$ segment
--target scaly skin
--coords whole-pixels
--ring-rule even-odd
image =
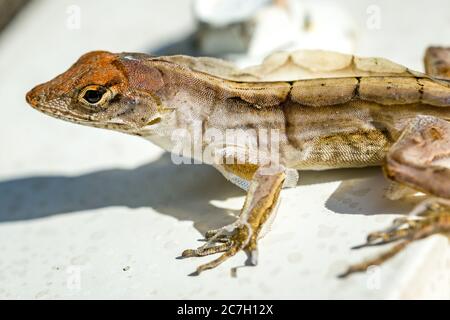
[[[255,264],[257,255],[257,241],[261,230],[273,211],[282,186],[293,186],[296,181],[296,170],[309,169],[319,170],[335,168],[383,165],[387,176],[409,190],[418,190],[441,199],[450,199],[450,170],[441,163],[450,156],[450,84],[441,62],[436,69],[435,57],[442,58],[447,49],[430,49],[426,62],[429,75],[420,74],[383,59],[355,57],[320,51],[272,55],[263,65],[245,70],[239,70],[220,60],[182,56],[156,57],[133,53],[116,54],[98,51],[85,54],[69,70],[52,80],[36,87],[27,94],[26,99],[31,106],[51,116],[80,124],[114,130],[146,138],[168,151],[179,151],[179,141],[172,139],[177,130],[183,129],[200,144],[201,155],[209,146],[217,156],[204,161],[216,167],[229,179],[249,191],[239,219],[233,225],[207,234],[210,241],[198,249],[185,251],[182,256],[199,256],[220,252],[225,252],[220,258],[198,268],[197,273],[215,266],[242,249],[248,250]],[[269,129],[277,131],[277,148],[270,145],[259,157],[250,159],[249,155],[260,152],[264,145],[259,135]],[[245,137],[256,144],[232,144],[223,138],[229,129],[239,129],[245,131]],[[432,233],[448,233],[448,219],[438,219],[433,215]],[[212,144],[208,143],[211,130],[222,135]],[[200,122],[201,136],[195,135],[194,127]],[[368,267],[364,264],[348,272],[361,271]],[[439,206],[446,207],[448,203],[437,199]],[[277,162],[272,161],[271,152],[277,155]],[[448,215],[448,210],[440,210],[439,215]],[[414,233],[411,239],[423,238]]]

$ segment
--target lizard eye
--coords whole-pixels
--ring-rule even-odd
[[[95,85],[91,85],[84,88],[81,92],[79,96],[79,99],[86,104],[90,105],[97,106],[104,104],[107,100],[111,98],[112,95],[110,91],[106,88],[102,86]]]

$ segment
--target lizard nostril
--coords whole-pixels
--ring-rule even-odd
[[[26,99],[27,103],[34,107],[36,107],[38,104],[40,96],[39,92],[38,87],[35,87],[26,94]]]
[[[26,100],[28,104],[33,105],[34,97],[32,91],[29,91],[26,95]]]

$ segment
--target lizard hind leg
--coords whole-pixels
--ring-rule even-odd
[[[337,277],[344,278],[354,273],[366,271],[370,266],[379,265],[393,257],[407,247],[410,243],[427,237],[434,234],[439,234],[450,235],[450,201],[448,200],[434,198],[426,200],[415,207],[410,213],[408,217],[401,218],[394,220],[392,226],[385,230],[379,232],[375,232],[368,235],[366,243],[362,245],[354,247],[353,249],[358,249],[370,246],[384,245],[389,243],[396,242],[390,249],[373,258],[351,266],[343,273]]]
[[[397,142],[392,146],[387,155],[384,170],[388,178],[407,188],[406,190],[416,190],[424,193],[431,197],[421,203],[406,217],[395,220],[391,227],[380,232],[376,232],[369,235],[365,244],[355,247],[360,248],[397,242],[392,248],[379,256],[362,263],[351,266],[341,277],[347,276],[353,273],[365,271],[370,265],[379,265],[394,256],[411,243],[434,234],[450,235],[450,123],[432,116],[418,116],[407,126]]]
[[[426,51],[424,60],[426,73],[431,76],[441,79],[450,79],[450,47],[429,47]]]

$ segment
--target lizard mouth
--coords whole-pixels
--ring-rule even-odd
[[[67,108],[62,106],[66,105],[60,100],[52,100],[44,102],[40,99],[32,94],[30,91],[26,96],[26,100],[29,105],[35,109],[47,115],[69,121],[73,122],[77,121],[81,122],[89,120],[89,116],[85,116],[80,114],[76,114],[72,112]]]
[[[40,86],[37,86],[26,94],[26,100],[29,105],[40,112],[52,117],[74,123],[91,126],[100,127],[102,126],[94,120],[91,115],[85,114],[75,113],[65,106],[69,103],[63,99],[44,100],[44,98],[39,92]],[[114,124],[115,127],[121,127],[121,124]]]
[[[124,123],[114,122],[100,122],[91,115],[83,115],[69,111],[70,110],[65,111],[48,105],[49,104],[33,103],[29,103],[33,108],[45,114],[54,118],[63,120],[71,123],[98,128],[114,130],[120,131],[126,133],[130,133],[131,128]]]
[[[93,121],[89,115],[85,115],[77,114],[72,112],[66,108],[60,108],[54,107],[54,105],[64,105],[63,103],[53,100],[43,103],[39,98],[33,95],[33,90],[26,94],[26,100],[29,105],[36,110],[54,118],[61,119],[69,122],[82,124],[85,125],[93,125]]]

